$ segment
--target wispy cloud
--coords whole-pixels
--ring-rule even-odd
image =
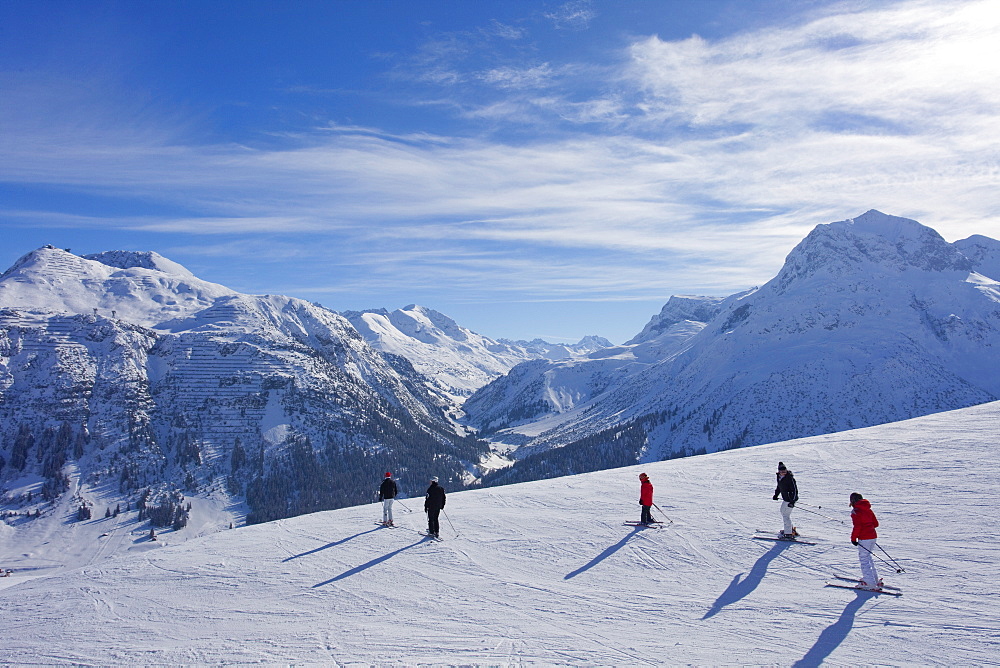
[[[590,23],[597,15],[590,0],[575,0],[564,3],[554,10],[549,12],[545,12],[544,16],[553,22],[554,26],[559,29],[583,30],[589,27]]]
[[[1,212],[8,220],[192,235],[206,242],[174,246],[203,257],[311,258],[317,262],[294,279],[309,283],[316,292],[396,285],[453,285],[479,295],[520,292],[527,299],[632,299],[672,290],[721,293],[761,282],[774,274],[788,250],[814,225],[875,209],[919,219],[952,238],[1000,229],[1000,195],[996,140],[1000,133],[1000,94],[996,53],[1000,16],[991,2],[905,2],[870,11],[825,12],[813,20],[714,41],[696,37],[674,42],[647,36],[622,49],[620,62],[596,64],[525,61],[519,64],[467,62],[473,37],[439,37],[422,50],[421,74],[462,119],[505,124],[526,130],[517,140],[500,141],[487,132],[394,134],[372,127],[331,125],[281,138],[279,148],[195,144],[168,123],[109,125],[86,103],[78,120],[33,118],[15,99],[3,118],[1,177],[9,183],[73,190],[177,209],[175,214],[106,217],[21,209]],[[475,39],[521,40],[522,29],[495,22]],[[589,3],[570,3],[561,8],[564,26],[594,18]],[[503,93],[483,103],[463,94],[458,82],[474,83]],[[603,79],[582,94],[570,82],[599,74]],[[352,267],[332,281],[323,272],[330,267]],[[20,101],[30,110],[32,91],[24,85]]]

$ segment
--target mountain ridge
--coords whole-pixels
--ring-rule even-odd
[[[412,304],[390,312],[385,308],[360,311],[347,311],[342,314],[352,323],[370,345],[385,352],[404,356],[442,392],[459,404],[482,386],[506,373],[517,364],[534,359],[563,359],[588,353],[611,345],[607,340],[596,336],[586,336],[576,345],[552,344],[539,339],[530,342],[493,339],[461,326],[448,316],[427,307]]]
[[[567,411],[538,410],[534,422],[521,420],[522,411],[502,398],[511,396],[502,379],[480,390],[465,405],[470,424],[501,444],[517,442],[515,471],[497,472],[491,480],[496,483],[582,470],[598,461],[650,461],[878,424],[990,401],[1000,396],[1000,378],[990,371],[1000,367],[1000,283],[973,272],[975,263],[929,228],[909,220],[870,211],[856,219],[818,226],[791,252],[779,273],[762,287],[721,300],[718,313],[673,354],[649,364],[635,365],[601,392]],[[535,377],[519,377],[520,385],[538,383],[551,369],[537,368]]]

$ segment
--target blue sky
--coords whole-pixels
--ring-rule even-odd
[[[290,294],[342,310],[423,304],[489,336],[566,341],[597,333],[620,343],[638,332],[671,294],[725,295],[766,281],[777,272],[787,252],[816,225],[876,210],[918,219],[953,241],[977,233],[1000,237],[1000,6],[992,0],[811,2],[807,0],[518,1],[32,2],[0,2],[0,266],[47,242],[82,254],[113,249],[155,250],[208,279],[248,293]]]

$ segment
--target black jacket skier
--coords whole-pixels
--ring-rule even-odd
[[[424,511],[428,514],[428,534],[435,537],[439,536],[439,524],[438,520],[440,512],[444,508],[446,501],[446,495],[444,490],[438,483],[437,477],[433,477],[425,495]]]
[[[380,486],[378,494],[378,500],[393,499],[398,493],[398,489],[395,481],[387,475],[387,476],[383,481]]]
[[[796,482],[791,471],[787,471],[782,465],[782,470],[784,474],[780,471],[776,474],[777,484],[774,494],[773,499],[777,501],[780,494],[781,499],[788,502],[791,507],[797,502],[799,497]]]
[[[791,520],[791,513],[798,498],[797,485],[791,471],[787,469],[783,463],[779,461],[777,475],[777,485],[772,499],[778,500],[780,494],[782,501],[780,512],[784,526],[777,536],[782,539],[793,539],[798,533]]]
[[[444,490],[438,483],[437,478],[433,478],[427,490],[425,497],[425,511],[435,509],[439,511],[444,508],[446,501],[446,494]]]

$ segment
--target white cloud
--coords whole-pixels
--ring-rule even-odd
[[[545,17],[552,21],[553,25],[558,29],[585,30],[597,15],[590,0],[575,0],[565,3],[552,11],[544,13]]]
[[[605,83],[614,93],[571,99],[548,89],[530,98],[523,91],[580,75],[584,66],[552,64],[474,70],[509,96],[465,112],[466,116],[518,123],[518,129],[542,125],[545,115],[563,120],[558,132],[517,143],[429,134],[394,135],[364,127],[329,126],[311,136],[288,137],[284,149],[184,145],[171,132],[145,133],[87,123],[60,126],[13,117],[0,146],[2,176],[8,182],[38,184],[178,207],[184,215],[107,218],[68,215],[64,224],[230,238],[202,246],[202,255],[239,257],[251,247],[279,258],[297,253],[360,265],[354,278],[335,285],[390,284],[407,267],[419,266],[421,282],[524,291],[534,298],[632,298],[672,287],[691,292],[725,292],[761,282],[775,273],[786,253],[813,225],[854,216],[870,208],[919,219],[951,239],[1000,229],[997,139],[1000,134],[1000,89],[996,85],[1000,26],[990,3],[912,3],[869,12],[829,14],[798,26],[764,30],[715,42],[695,37],[674,43],[649,37],[632,44],[627,68]],[[469,46],[461,40],[444,40],[426,50],[428,70],[447,86],[474,76],[443,64]],[[53,222],[58,212],[7,211],[8,220]]]
[[[883,119],[910,131],[942,131],[954,120],[996,113],[1000,92],[996,84],[999,58],[1000,14],[993,2],[962,3],[907,2],[876,11],[854,12],[827,16],[793,28],[768,29],[715,42],[696,37],[672,43],[651,36],[631,48],[632,74],[637,85],[646,92],[643,111],[648,119],[689,123],[697,127],[743,124],[787,132],[803,131],[822,114],[853,114]]]
[[[553,69],[547,62],[537,66],[526,68],[502,67],[491,69],[480,74],[479,78],[485,83],[504,89],[513,89],[536,88],[546,86],[551,81],[553,74]]]

